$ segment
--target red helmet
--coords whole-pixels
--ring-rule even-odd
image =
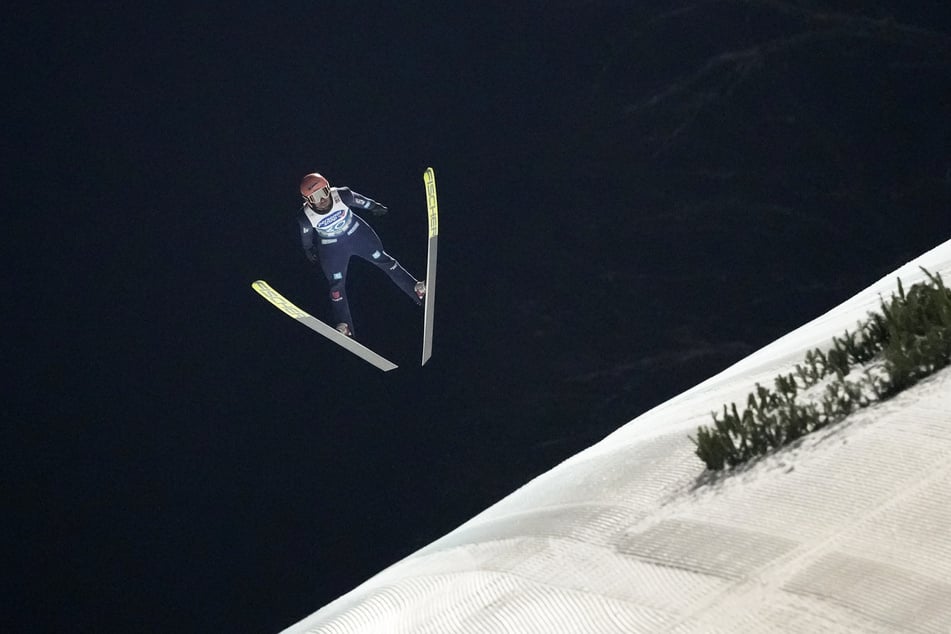
[[[330,185],[324,177],[316,173],[306,175],[300,182],[300,193],[311,207],[317,209],[326,209],[330,202]]]
[[[330,185],[326,178],[318,173],[311,173],[304,176],[300,184],[300,191],[302,196],[307,197],[311,195],[315,190],[330,187]]]

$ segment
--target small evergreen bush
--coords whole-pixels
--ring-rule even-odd
[[[907,294],[899,278],[897,294],[881,302],[881,313],[873,313],[852,332],[833,338],[833,347],[824,352],[819,349],[808,351],[802,364],[797,364],[793,373],[776,377],[773,391],[758,384],[747,399],[746,408],[740,413],[735,403],[723,406],[721,414],[712,412],[713,426],[700,426],[694,439],[696,454],[711,471],[739,465],[824,427],[839,422],[857,410],[894,395],[911,386],[921,379],[951,364],[951,292],[940,277],[923,269],[930,282],[912,285]],[[858,380],[846,379],[858,365],[864,370]],[[824,382],[823,388],[816,394],[819,384]]]

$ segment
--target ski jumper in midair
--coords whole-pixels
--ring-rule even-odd
[[[353,337],[354,329],[346,291],[347,272],[350,258],[355,255],[371,262],[386,273],[394,283],[419,306],[425,293],[425,283],[418,281],[384,250],[381,240],[367,222],[355,213],[354,209],[365,210],[379,217],[388,211],[387,207],[346,187],[331,187],[326,179],[318,174],[307,174],[301,182],[301,193],[305,201],[298,215],[301,241],[306,256],[312,262],[319,262],[328,282],[333,316],[339,331]]]

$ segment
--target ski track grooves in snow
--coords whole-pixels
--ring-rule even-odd
[[[897,276],[907,287],[926,278],[920,266],[951,280],[951,240],[895,271],[839,306],[693,388],[639,416],[598,443],[538,477],[449,534],[385,570],[290,628],[285,633],[456,632],[511,632],[549,634],[563,632],[897,632],[951,632],[951,506],[946,501],[951,482],[951,369],[946,369],[891,399],[874,405],[730,474],[707,477],[688,437],[726,402],[743,403],[756,382],[769,386],[778,373],[791,371],[809,349],[830,347],[832,338],[852,329],[896,289]]]

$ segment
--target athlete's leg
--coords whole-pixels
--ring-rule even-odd
[[[329,292],[334,325],[346,324],[351,335],[355,332],[346,292],[346,283],[349,260],[352,253],[345,241],[321,245],[319,252],[321,266],[329,285]]]
[[[361,224],[351,237],[354,247],[354,254],[371,262],[386,273],[394,283],[419,306],[421,301],[415,289],[417,280],[400,265],[398,261],[391,256],[384,250],[381,240],[373,229],[361,220]]]

